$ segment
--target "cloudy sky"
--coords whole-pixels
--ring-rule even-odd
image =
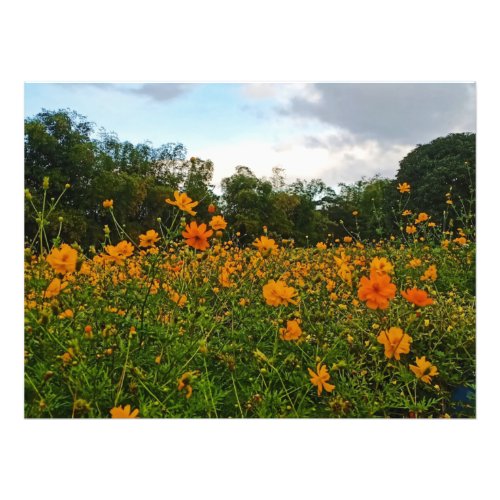
[[[474,132],[476,127],[476,89],[473,83],[239,83],[232,84],[206,83],[179,84],[175,83],[122,84],[98,83],[27,83],[25,87],[25,116],[33,116],[44,108],[50,110],[69,108],[85,116],[99,127],[115,132],[120,139],[136,143],[150,140],[155,147],[168,142],[181,142],[187,147],[188,155],[212,160],[215,165],[215,184],[232,173],[236,165],[247,165],[259,176],[269,176],[274,166],[285,168],[288,180],[320,178],[333,187],[341,182],[347,183],[378,174],[392,178],[398,169],[398,162],[417,145],[452,132]]]

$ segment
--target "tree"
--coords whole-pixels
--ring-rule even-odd
[[[472,133],[458,133],[438,138],[425,145],[419,145],[402,160],[396,178],[395,184],[405,182],[411,184],[411,195],[406,208],[416,211],[424,211],[431,215],[437,221],[441,220],[445,207],[446,193],[451,193],[454,203],[464,203],[466,211],[471,214],[475,214],[475,151],[476,135]]]

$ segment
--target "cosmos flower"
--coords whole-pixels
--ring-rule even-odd
[[[213,233],[212,229],[207,231],[207,227],[204,223],[199,225],[193,220],[185,229],[182,233],[182,235],[186,240],[186,244],[198,250],[205,251],[210,245],[207,239],[212,236]]]
[[[425,383],[430,384],[432,377],[439,374],[436,366],[432,366],[431,362],[427,361],[425,356],[420,358],[416,357],[416,365],[409,365],[410,370],[414,373],[417,378],[421,380]]]
[[[332,392],[335,388],[335,386],[326,382],[330,379],[330,375],[326,366],[318,362],[316,369],[317,373],[312,370],[313,369],[308,368],[309,373],[311,377],[310,380],[313,385],[317,387],[318,392],[318,396],[320,396],[324,388],[326,392]]]
[[[139,246],[142,247],[146,247],[155,246],[155,243],[160,239],[159,235],[155,230],[151,229],[152,230],[148,230],[145,234],[141,234],[139,237],[140,241]]]
[[[131,413],[131,407],[130,405],[126,405],[124,409],[121,405],[118,407],[113,407],[110,411],[112,418],[137,418],[138,413],[139,415],[139,409],[134,409]]]
[[[397,188],[401,194],[410,192],[411,188],[409,184],[405,182],[398,184]]]
[[[66,244],[63,244],[60,249],[54,248],[46,258],[47,262],[51,265],[55,272],[62,274],[69,272],[74,272],[76,268],[77,258],[78,254],[77,251]]]
[[[179,193],[179,191],[175,191],[174,196],[175,200],[165,199],[165,202],[171,205],[177,206],[180,210],[184,211],[193,216],[197,214],[192,209],[200,203],[194,201],[185,193]]]
[[[302,335],[302,331],[297,320],[287,320],[287,328],[279,328],[280,337],[282,340],[286,340],[288,341],[292,340],[296,340]]]
[[[434,300],[428,297],[428,295],[426,291],[414,287],[411,289],[407,289],[405,293],[405,291],[401,291],[401,295],[407,300],[412,303],[420,307],[434,304]]]
[[[389,305],[389,300],[395,298],[396,286],[391,281],[390,275],[384,274],[380,274],[375,271],[371,271],[370,278],[364,277],[361,278],[358,292],[358,298],[366,302],[367,307],[371,309],[386,309]]]
[[[392,327],[387,331],[382,331],[377,338],[378,342],[384,345],[385,351],[385,356],[390,359],[393,357],[397,360],[400,360],[400,354],[405,354],[409,353],[412,338],[408,334],[404,333],[402,329],[397,327]]]
[[[282,305],[286,306],[290,303],[293,304],[297,304],[298,300],[297,295],[297,291],[292,287],[288,287],[285,282],[281,281],[270,280],[263,288],[263,295],[266,300],[266,304],[276,307]]]

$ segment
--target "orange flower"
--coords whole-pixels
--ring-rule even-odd
[[[353,239],[353,238],[349,236],[345,236],[343,239],[344,242],[347,243],[351,243]]]
[[[178,390],[180,391],[184,389],[186,390],[186,397],[188,400],[191,396],[193,390],[191,385],[190,384],[193,378],[199,374],[199,371],[190,371],[183,373],[181,377],[178,382]]]
[[[276,307],[280,305],[284,305],[286,306],[290,303],[297,304],[299,298],[296,298],[297,292],[293,287],[288,287],[284,281],[278,281],[270,280],[263,288],[263,295],[266,300],[266,304]]]
[[[403,184],[399,183],[397,189],[398,189],[400,193],[409,193],[411,188],[409,184],[405,182],[401,183]]]
[[[50,298],[59,295],[59,294],[62,290],[68,286],[68,282],[61,282],[59,278],[54,278],[47,288],[45,292],[45,298]]]
[[[155,230],[152,229],[148,231],[147,230],[146,234],[142,234],[139,236],[140,242],[139,246],[143,247],[147,247],[154,246],[155,244],[160,238],[158,234]]]
[[[366,302],[367,307],[371,309],[386,309],[389,305],[389,300],[395,298],[396,286],[391,281],[390,275],[384,274],[380,274],[375,271],[371,271],[370,278],[362,277],[360,283],[358,293],[358,298]]]
[[[426,291],[414,287],[411,289],[407,289],[407,291],[401,291],[401,295],[407,300],[412,303],[420,307],[434,304],[434,300],[428,297],[428,295]]]
[[[208,213],[215,213],[216,209],[216,206],[212,203],[208,205]]]
[[[427,221],[429,218],[428,214],[427,214],[423,212],[419,213],[417,218],[415,221],[416,224]]]
[[[439,374],[436,366],[432,366],[431,362],[427,361],[425,356],[420,358],[416,357],[416,365],[409,365],[410,370],[416,375],[417,379],[421,380],[425,383],[430,384],[432,377]]]
[[[287,328],[279,328],[280,338],[283,340],[297,340],[302,333],[302,331],[297,320],[287,320]]]
[[[123,240],[117,244],[116,247],[118,251],[119,252],[125,257],[130,257],[133,253],[134,249],[133,245],[129,242],[125,240]]]
[[[104,208],[113,208],[113,200],[105,199],[102,204]]]
[[[259,240],[258,237],[252,245],[257,248],[260,253],[265,256],[272,252],[273,253],[278,249],[278,245],[276,244],[274,239],[271,239],[266,236],[261,236]]]
[[[412,338],[408,334],[404,333],[402,329],[397,327],[392,327],[387,331],[382,331],[377,338],[378,342],[384,345],[385,349],[385,356],[390,359],[393,357],[397,360],[400,360],[400,354],[405,354],[409,353]]]
[[[326,383],[330,378],[326,365],[322,365],[321,363],[318,363],[316,368],[317,374],[312,369],[308,368],[309,373],[311,376],[310,380],[313,385],[317,386],[318,390],[318,396],[320,396],[323,389],[324,388],[326,392],[332,392],[336,387],[332,384]]]
[[[111,413],[112,418],[136,418],[139,413],[139,409],[134,409],[131,413],[131,407],[130,405],[126,405],[124,409],[121,405],[119,407],[115,407],[110,410],[110,415]]]
[[[64,274],[68,272],[74,272],[76,268],[77,256],[77,251],[66,244],[63,244],[60,249],[54,248],[46,258],[47,261],[51,266],[57,273]]]
[[[453,242],[454,242],[461,245],[465,245],[467,242],[467,241],[466,237],[462,236],[454,239]]]
[[[193,216],[197,214],[192,209],[197,206],[199,202],[194,202],[186,193],[182,193],[182,194],[175,190],[174,195],[175,201],[170,200],[165,198],[166,203],[176,206],[181,210],[186,212]]]
[[[404,216],[408,216],[412,214],[412,211],[410,210],[404,210],[402,214]]]
[[[182,236],[186,239],[186,244],[194,248],[203,251],[210,247],[208,239],[213,233],[212,229],[207,231],[207,227],[205,223],[198,225],[195,221],[191,221],[190,225],[186,226],[185,231],[182,232]]]
[[[209,224],[212,228],[214,230],[222,230],[226,228],[227,224],[227,223],[222,216],[213,216]]]
[[[316,246],[319,250],[325,250],[327,249],[327,245],[326,244],[322,242],[318,242]]]
[[[413,258],[409,263],[409,267],[414,268],[419,267],[422,263],[421,259],[417,258]]]
[[[391,274],[393,271],[393,266],[386,258],[382,257],[383,258],[375,257],[372,261],[370,266],[370,270],[378,272],[380,274]]]
[[[60,319],[73,318],[74,314],[72,310],[70,309],[66,309],[65,311],[60,314],[58,316]]]
[[[418,229],[414,226],[412,225],[410,226],[406,226],[406,233],[410,235],[410,234],[414,234],[417,230]]]
[[[431,280],[432,281],[436,281],[437,277],[437,270],[435,265],[431,265],[424,273],[420,278],[421,281],[427,281]]]

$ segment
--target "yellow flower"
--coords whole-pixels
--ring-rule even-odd
[[[432,281],[436,281],[437,277],[437,269],[435,265],[431,265],[424,273],[420,278],[421,281],[427,281],[431,280]]]
[[[185,193],[179,193],[179,191],[175,191],[174,194],[175,201],[170,200],[165,198],[165,202],[171,205],[177,206],[181,210],[186,212],[193,216],[197,214],[192,209],[197,206],[200,202],[195,202]]]
[[[409,184],[405,182],[401,183],[403,184],[399,183],[397,189],[398,189],[400,193],[409,193],[411,188]]]
[[[326,250],[327,246],[326,244],[322,242],[318,242],[316,246],[319,250]]]
[[[275,242],[275,240],[271,239],[266,236],[261,236],[260,239],[256,239],[252,246],[257,248],[260,253],[265,256],[272,252],[274,253],[278,248],[278,246]]]
[[[412,225],[410,226],[406,226],[406,233],[410,235],[410,234],[414,234],[417,230],[418,229],[414,226]]]
[[[270,280],[263,288],[263,295],[266,300],[266,304],[276,307],[280,305],[284,305],[286,306],[290,303],[297,304],[299,298],[296,298],[297,292],[293,287],[288,287],[284,281],[278,281]]]
[[[60,249],[54,248],[46,258],[47,261],[51,266],[57,273],[64,274],[68,272],[74,272],[76,268],[77,258],[77,251],[66,244],[63,244]]]
[[[427,221],[429,218],[428,214],[424,213],[426,212],[423,212],[419,213],[417,218],[415,221],[416,224]]]
[[[349,236],[345,236],[343,239],[344,242],[347,243],[351,243],[353,239],[353,238]]]
[[[408,216],[412,214],[412,211],[410,210],[405,210],[402,212],[402,216]]]
[[[130,405],[126,405],[124,409],[121,405],[118,407],[113,407],[110,411],[112,418],[137,418],[138,413],[139,415],[139,409],[134,409],[131,413],[131,407]]]
[[[383,258],[375,257],[372,261],[370,267],[370,271],[375,271],[381,274],[385,273],[390,275],[393,271],[393,266],[386,258],[382,257]]]
[[[416,365],[418,366],[412,365],[409,366],[410,370],[414,373],[417,378],[421,380],[425,383],[430,384],[432,377],[439,374],[436,366],[432,366],[431,362],[427,361],[425,356],[420,358],[416,357]]]
[[[302,333],[302,331],[297,320],[288,320],[286,328],[279,328],[280,338],[283,340],[297,340]]]
[[[412,339],[408,334],[404,333],[402,329],[397,327],[392,327],[387,331],[382,331],[377,338],[378,342],[384,345],[385,349],[385,356],[390,359],[393,357],[397,360],[400,360],[400,354],[405,354],[409,353]]]
[[[335,388],[335,386],[326,382],[330,379],[330,375],[326,366],[318,362],[316,369],[317,373],[312,370],[313,369],[308,368],[309,373],[311,377],[310,380],[313,385],[317,387],[318,392],[318,396],[320,396],[324,387],[326,392],[332,392]]]
[[[142,247],[147,247],[154,246],[155,244],[160,238],[158,234],[155,230],[151,229],[146,232],[146,234],[142,234],[139,236],[140,242],[139,246]]]
[[[58,318],[59,317],[61,319],[72,318],[74,315],[73,311],[70,309],[66,309],[63,313],[59,314]]]
[[[45,292],[45,298],[50,298],[59,295],[59,294],[62,290],[68,286],[68,282],[61,282],[59,278],[54,278],[47,288]]]
[[[212,228],[214,230],[223,230],[227,227],[227,223],[224,219],[223,216],[217,215],[218,216],[213,216],[209,224]]]
[[[113,200],[111,199],[105,199],[102,204],[104,208],[113,208]]]
[[[419,267],[422,263],[421,259],[417,258],[413,258],[409,263],[409,267],[414,268]]]

